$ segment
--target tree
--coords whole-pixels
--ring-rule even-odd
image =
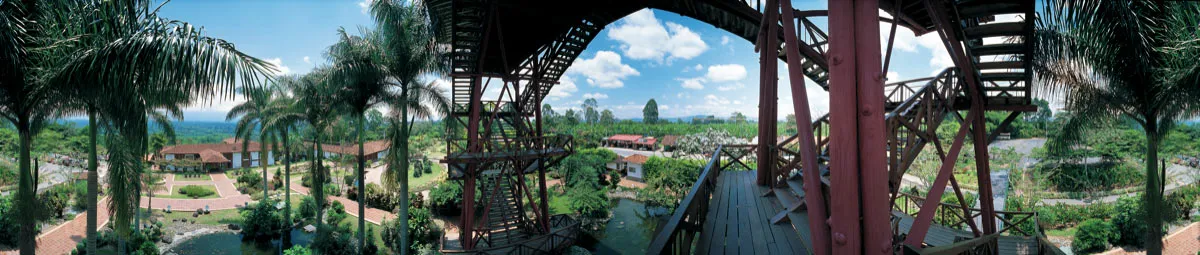
[[[273,136],[263,123],[267,117],[266,112],[268,106],[274,98],[275,91],[271,88],[265,87],[252,87],[248,88],[243,88],[240,92],[248,100],[235,106],[227,112],[226,121],[238,120],[235,130],[235,138],[241,141],[242,147],[243,162],[250,157],[249,146],[256,132],[260,141],[259,160],[263,175],[262,182],[263,197],[269,197],[269,189],[268,184],[269,180],[266,160],[268,151],[267,149],[268,139]],[[251,166],[247,164],[242,167],[249,169]]]
[[[150,9],[150,1],[7,1],[0,4],[0,36],[0,82],[3,95],[4,114],[26,138],[33,137],[45,110],[57,110],[69,114],[87,114],[89,118],[88,245],[90,253],[95,251],[96,194],[99,187],[96,175],[96,136],[103,125],[112,140],[131,141],[118,149],[110,148],[110,210],[115,211],[113,219],[119,237],[129,237],[129,227],[139,195],[136,184],[142,170],[141,162],[146,148],[146,110],[155,108],[146,105],[169,96],[204,92],[199,97],[228,95],[236,85],[253,86],[260,74],[270,71],[270,63],[243,54],[225,41],[207,36],[196,26],[159,17],[156,9]],[[33,254],[33,221],[23,221],[21,254]],[[33,191],[29,188],[18,190],[21,206],[30,206],[29,197],[19,193]],[[28,156],[20,160],[27,171]],[[22,146],[22,156],[27,155],[28,146]],[[22,145],[26,145],[31,139],[22,139]],[[92,10],[84,12],[67,10]]]
[[[285,93],[280,93],[282,94],[270,103],[265,111],[263,122],[264,128],[278,133],[281,141],[284,153],[280,159],[284,161],[284,178],[285,210],[283,214],[283,219],[286,224],[282,230],[283,241],[285,244],[290,243],[290,234],[286,234],[291,228],[293,221],[291,217],[291,210],[290,187],[291,165],[294,159],[292,152],[293,148],[289,144],[291,130],[297,130],[297,126],[304,122],[304,106],[298,105],[300,101]],[[295,76],[287,76],[279,79],[283,87],[294,87],[300,84],[300,78]]]
[[[677,142],[677,152],[673,155],[689,155],[698,157],[702,157],[706,154],[712,153],[719,145],[734,144],[741,143],[742,140],[731,135],[727,131],[708,128],[704,132],[685,135],[679,138]]]
[[[334,115],[333,106],[337,100],[335,96],[339,88],[325,81],[328,70],[327,66],[320,66],[309,73],[298,78],[285,80],[284,85],[290,89],[296,101],[292,104],[295,109],[291,111],[282,111],[278,113],[292,115],[308,125],[312,136],[312,148],[314,163],[309,167],[313,185],[313,196],[316,201],[317,208],[316,215],[323,215],[326,199],[324,186],[328,178],[328,173],[324,164],[324,158],[322,154],[323,132],[330,124],[330,120]],[[323,222],[319,216],[316,220],[318,229],[322,228]],[[285,118],[279,116],[275,118]]]
[[[568,109],[564,114],[564,122],[569,125],[576,125],[580,123],[579,118],[577,113],[572,109]]]
[[[599,123],[602,124],[611,124],[615,123],[615,119],[611,110],[606,109],[601,112],[599,119]]]
[[[589,98],[584,100],[581,106],[584,110],[584,114],[585,118],[587,124],[593,124],[597,123],[599,119],[599,115],[596,109],[599,106],[595,98]]]
[[[729,122],[737,124],[742,124],[747,123],[747,117],[743,114],[739,112],[733,112],[729,120]]]
[[[1149,254],[1161,254],[1162,220],[1161,213],[1162,191],[1158,152],[1163,137],[1176,126],[1176,121],[1194,116],[1200,81],[1200,48],[1191,45],[1196,37],[1191,28],[1200,21],[1195,3],[1124,2],[1055,0],[1045,4],[1045,14],[1038,24],[1033,60],[1040,84],[1048,94],[1065,96],[1066,108],[1071,113],[1048,146],[1050,150],[1070,150],[1071,146],[1090,134],[1087,130],[1123,119],[1133,119],[1146,135],[1146,190],[1142,207],[1148,224],[1144,246]]]
[[[652,97],[645,105],[643,109],[643,122],[649,124],[659,123],[659,113],[657,103]]]

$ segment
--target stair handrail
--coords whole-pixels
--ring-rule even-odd
[[[683,200],[679,204],[671,217],[664,226],[655,236],[647,250],[647,254],[689,254],[694,236],[700,233],[699,229],[704,223],[708,208],[708,202],[711,194],[716,185],[717,177],[720,173],[720,159],[725,145],[719,145],[702,171],[699,177]]]

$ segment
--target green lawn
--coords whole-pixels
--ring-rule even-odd
[[[1049,229],[1045,230],[1047,236],[1059,236],[1072,237],[1072,239],[1075,235],[1076,229],[1075,227],[1069,227],[1071,228],[1055,229]]]
[[[174,181],[212,181],[211,176],[205,173],[206,174],[175,174]]]
[[[549,206],[550,206],[550,215],[565,214],[569,214],[573,213],[569,206],[570,199],[564,195],[561,195],[556,192],[549,192],[550,194],[549,198],[550,198]]]
[[[433,187],[439,181],[445,179],[446,172],[440,164],[435,163],[431,165],[432,167],[432,173],[423,174],[419,177],[415,178],[411,176],[411,171],[409,178],[409,191],[419,191],[429,189]]]
[[[155,195],[155,197],[160,198],[165,198],[188,199],[192,199],[192,197],[180,193],[180,190],[185,186],[175,186],[171,195]],[[218,198],[220,197],[216,190],[215,185],[186,185],[189,186],[197,186],[203,189],[207,190],[212,191],[212,195],[196,198],[197,199],[214,198]]]

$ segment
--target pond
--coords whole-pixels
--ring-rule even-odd
[[[627,199],[617,199],[612,202],[612,217],[603,228],[597,231],[584,231],[584,236],[577,245],[586,248],[596,254],[645,254],[648,247],[654,236],[659,225],[664,224],[669,217],[665,209],[648,209],[643,202]]]
[[[280,239],[272,240],[268,242],[243,241],[241,235],[237,233],[224,232],[216,233],[197,236],[181,243],[173,248],[169,251],[179,255],[225,255],[244,254],[265,255],[280,254],[279,248],[280,244]],[[301,230],[297,229],[291,232],[293,244],[302,245],[312,242],[313,234],[305,233]]]

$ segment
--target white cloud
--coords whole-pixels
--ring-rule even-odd
[[[677,99],[678,98],[690,98],[690,94],[685,92],[680,92],[676,94]]]
[[[277,70],[276,71],[274,75],[283,75],[288,74],[291,72],[290,68],[282,64],[282,60],[279,58],[274,58],[270,59],[265,60],[275,66]]]
[[[655,60],[661,62],[665,57],[668,61],[672,59],[690,59],[699,55],[708,49],[707,45],[698,34],[686,27],[672,22],[666,22],[666,27],[658,20],[654,16],[653,12],[649,9],[643,9],[621,19],[616,27],[612,28],[608,34],[608,37],[621,43],[620,48],[625,56],[633,59],[644,60]]]
[[[681,85],[684,88],[691,89],[700,90],[704,88],[702,80],[704,79],[702,78],[692,78],[690,79],[677,79],[682,82]]]
[[[362,13],[365,14],[366,14],[369,12],[370,6],[373,2],[375,0],[363,0],[357,3],[360,8],[362,9]]]
[[[575,73],[583,75],[588,83],[593,86],[604,88],[619,88],[624,86],[622,80],[630,76],[636,76],[641,75],[637,70],[626,64],[622,64],[620,55],[610,51],[600,51],[591,59],[577,59],[574,63],[567,71],[567,73]]]
[[[705,103],[711,105],[728,105],[732,102],[724,97],[720,97],[712,94],[708,94],[710,95],[705,96]]]
[[[583,95],[583,98],[602,99],[607,99],[608,97],[608,95],[603,93],[588,93]]]
[[[566,75],[562,75],[559,80],[559,84],[554,85],[549,92],[548,97],[552,100],[556,100],[562,98],[571,96],[573,92],[574,93],[578,91],[578,87],[572,77]]]
[[[694,70],[698,71],[703,69],[703,65],[699,64],[697,64],[693,67],[694,69]]]
[[[723,35],[721,39],[721,45],[726,45],[730,42],[730,38],[726,35]]]
[[[747,72],[745,67],[739,64],[727,64],[723,65],[713,65],[708,67],[708,71],[705,77],[708,81],[717,82],[739,81],[746,78]]]
[[[888,71],[886,75],[887,82],[893,82],[900,81],[900,76],[898,72],[894,71]]]
[[[310,64],[311,64],[310,57],[308,56],[304,56],[303,58],[303,62]]]

